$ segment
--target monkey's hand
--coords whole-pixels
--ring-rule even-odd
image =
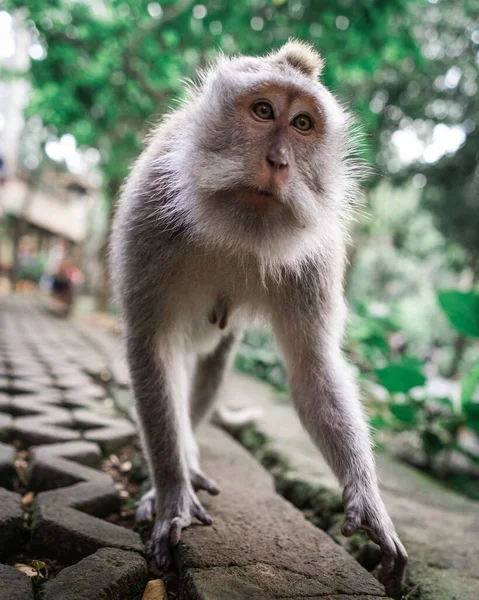
[[[385,586],[387,594],[394,598],[399,598],[401,594],[402,583],[407,562],[407,553],[396,532],[393,524],[377,491],[366,490],[360,491],[357,485],[346,485],[343,495],[346,517],[342,529],[343,536],[349,537],[360,529],[364,530],[372,541],[380,546],[382,555],[381,562],[382,569],[379,575],[379,581]]]
[[[167,498],[162,498],[162,508],[157,513],[155,525],[152,534],[149,547],[150,554],[154,559],[158,568],[163,569],[172,564],[172,548],[179,544],[181,537],[181,533],[184,528],[191,524],[194,518],[198,519],[202,523],[209,526],[213,520],[203,507],[191,487],[188,487],[177,494],[168,493]]]

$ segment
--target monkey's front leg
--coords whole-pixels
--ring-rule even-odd
[[[153,487],[156,491],[156,520],[150,543],[150,551],[160,569],[171,563],[171,547],[179,543],[182,529],[190,524],[195,517],[204,524],[211,524],[212,520],[200,503],[192,487],[185,455],[183,437],[178,412],[185,403],[173,394],[183,394],[180,370],[181,359],[172,352],[162,355],[158,350],[156,337],[144,331],[132,332],[131,327],[127,334],[127,350],[138,415],[142,429],[143,444],[147,455]]]
[[[359,529],[365,530],[371,539],[380,546],[382,553],[382,570],[380,578],[390,596],[396,597],[400,594],[407,558],[407,554],[397,534],[380,496],[369,434],[356,389],[347,367],[342,360],[338,342],[333,333],[326,331],[326,326],[333,327],[337,326],[330,313],[327,323],[318,315],[311,314],[311,305],[303,311],[285,317],[277,314],[275,328],[289,364],[291,388],[296,409],[307,431],[320,449],[344,488],[343,497],[346,516],[342,531],[344,535],[350,536]],[[326,313],[326,305],[322,304],[321,311],[324,317]]]

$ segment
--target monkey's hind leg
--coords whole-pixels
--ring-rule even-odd
[[[190,404],[191,417],[193,428],[196,428],[210,413],[216,400],[227,369],[234,356],[234,350],[239,337],[238,332],[232,331],[223,337],[213,352],[204,356],[199,356],[197,362],[191,391]]]
[[[181,411],[181,419],[182,435],[184,442],[184,450],[189,471],[190,480],[194,490],[204,490],[213,495],[219,494],[219,489],[216,483],[205,475],[200,467],[199,450],[193,430],[210,412],[215,401],[230,359],[233,355],[233,351],[237,337],[236,333],[232,332],[222,338],[214,351],[205,356],[197,356],[190,393],[188,410]]]
[[[137,411],[142,430],[143,445],[148,459],[153,489],[145,495],[139,509],[139,517],[156,515],[155,524],[151,538],[150,551],[158,567],[162,569],[171,563],[171,547],[177,545],[180,539],[182,529],[188,526],[195,518],[205,524],[211,524],[212,520],[199,501],[191,484],[185,452],[185,444],[181,412],[187,412],[186,375],[181,353],[178,349],[171,348],[159,352],[155,337],[138,331],[129,331],[127,335],[128,357],[135,395]]]

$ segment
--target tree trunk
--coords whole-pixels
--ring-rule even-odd
[[[108,220],[107,232],[100,251],[100,257],[101,269],[103,276],[101,283],[98,290],[96,306],[98,311],[108,312],[111,299],[111,282],[108,255],[109,257],[109,241],[116,208],[116,202],[121,181],[109,181],[107,192],[110,199],[110,210]]]
[[[454,347],[454,354],[451,366],[447,375],[450,378],[455,377],[458,373],[460,364],[467,346],[467,341],[465,337],[466,336],[458,335],[455,342]]]

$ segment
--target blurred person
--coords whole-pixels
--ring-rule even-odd
[[[7,180],[7,174],[8,176],[6,164],[1,154],[0,155],[0,185],[4,184]]]
[[[26,292],[36,290],[43,270],[40,258],[34,242],[30,236],[26,235],[20,239],[18,250],[18,258],[17,275],[14,289],[18,292]]]
[[[71,251],[69,243],[65,239],[61,239],[51,247],[47,263],[47,274],[50,274],[50,286],[52,298],[61,303],[66,311],[66,315],[70,314],[73,304],[75,287],[81,283],[83,279],[82,273],[75,265],[71,257]]]

